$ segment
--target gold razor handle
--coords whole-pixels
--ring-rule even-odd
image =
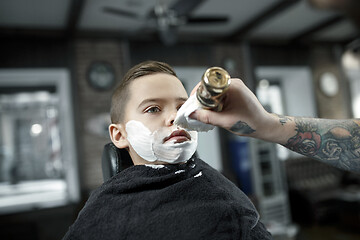
[[[218,67],[211,67],[206,70],[202,77],[201,84],[197,90],[196,95],[198,100],[206,109],[210,109],[218,112],[222,110],[223,104],[223,99],[227,90],[228,90],[230,83],[230,76],[228,72],[222,68]]]

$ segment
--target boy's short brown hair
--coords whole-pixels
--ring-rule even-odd
[[[112,123],[121,123],[124,118],[124,109],[129,98],[130,94],[128,90],[130,83],[134,80],[140,77],[157,73],[166,73],[177,77],[176,73],[171,66],[166,63],[162,62],[154,61],[146,61],[136,65],[129,70],[125,75],[120,83],[116,88],[113,93],[111,101],[111,105],[110,114]]]

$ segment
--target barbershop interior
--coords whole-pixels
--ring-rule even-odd
[[[226,70],[232,78],[240,78],[257,97],[266,110],[280,115],[332,119],[347,119],[360,118],[360,1],[351,0],[102,0],[13,0],[0,2],[0,239],[61,240],[75,220],[92,192],[106,181],[104,174],[104,146],[111,142],[108,131],[111,97],[114,89],[132,66],[147,60],[163,61],[171,65],[189,94],[209,67],[217,66]],[[355,172],[344,170],[294,152],[278,144],[253,138],[237,136],[217,126],[213,131],[199,133],[197,155],[232,182],[251,199],[260,215],[260,219],[275,239],[288,240],[349,240],[360,239],[360,174]]]

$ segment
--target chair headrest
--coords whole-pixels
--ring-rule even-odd
[[[116,147],[113,143],[109,143],[104,146],[104,147],[102,155],[102,166],[103,180],[105,181],[125,169],[133,165],[131,158],[126,149],[120,149]]]

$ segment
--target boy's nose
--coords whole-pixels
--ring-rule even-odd
[[[168,118],[166,122],[166,125],[170,126],[174,124],[174,121],[176,117],[177,112],[176,111],[172,113],[171,113]]]

